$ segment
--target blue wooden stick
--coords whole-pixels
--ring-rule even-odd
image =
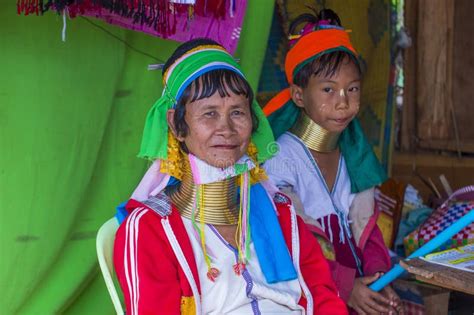
[[[464,228],[473,222],[474,222],[474,210],[472,210],[466,214],[431,240],[407,257],[409,259],[427,255],[442,245],[452,237]],[[368,287],[377,292],[381,290],[386,286],[403,274],[405,270],[397,263],[390,271],[385,274],[375,282]]]

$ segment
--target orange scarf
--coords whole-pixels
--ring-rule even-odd
[[[380,164],[363,132],[357,117],[348,125],[339,138],[339,145],[341,152],[344,157],[351,181],[351,193],[357,193],[386,181],[385,171]],[[302,36],[288,53],[285,62],[285,70],[288,82],[292,85],[294,75],[306,64],[326,53],[334,51],[345,51],[356,57],[357,53],[350,42],[347,32],[340,28],[333,27],[317,30]],[[263,109],[271,125],[275,138],[277,138],[294,125],[300,112],[300,108],[295,105],[291,98],[289,87],[283,90],[273,98],[269,102]]]
[[[285,71],[288,83],[292,84],[295,73],[302,65],[325,53],[335,50],[344,50],[349,52],[356,56],[358,55],[351,43],[347,33],[345,30],[335,29],[327,29],[317,30],[302,36],[297,42],[289,51],[285,60]],[[285,105],[291,98],[289,88],[283,90],[268,102],[263,109],[264,113],[267,117]]]

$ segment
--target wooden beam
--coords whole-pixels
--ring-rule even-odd
[[[454,139],[450,140],[431,140],[420,140],[419,147],[426,149],[431,149],[449,151],[457,152],[458,148],[458,145]],[[474,140],[462,140],[459,144],[459,148],[460,152],[469,153],[474,153]]]
[[[468,157],[459,158],[455,156],[446,156],[438,154],[419,154],[395,153],[393,157],[392,172],[392,177],[397,180],[405,184],[412,184],[419,192],[426,203],[431,194],[431,190],[413,172],[414,169],[426,179],[431,178],[438,190],[443,191],[442,185],[439,179],[440,174],[445,175],[453,190],[455,190],[465,186],[474,184],[474,158]]]
[[[416,70],[417,26],[418,4],[418,0],[414,0],[405,2],[405,26],[409,35],[412,40],[412,46],[404,50],[404,76],[405,80],[404,84],[403,101],[400,140],[401,150],[411,152],[416,148]]]
[[[417,58],[417,112],[418,116],[417,135],[422,140],[443,140],[454,139],[454,133],[452,119],[452,61],[453,32],[454,0],[419,0],[418,15]]]
[[[408,260],[400,261],[400,265],[410,273],[416,276],[417,280],[432,284],[441,287],[474,295],[474,273],[428,262],[418,258]]]

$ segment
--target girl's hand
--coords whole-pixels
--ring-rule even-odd
[[[405,310],[400,299],[396,293],[390,286],[386,286],[381,292],[386,298],[390,300],[390,306],[395,310],[397,314],[401,315],[405,315]]]
[[[371,314],[390,313],[394,314],[395,308],[391,307],[391,300],[382,294],[374,291],[367,286],[380,277],[381,273],[377,273],[372,276],[356,278],[354,282],[354,286],[347,304],[352,308],[359,314],[363,315],[367,314]],[[395,292],[392,293],[396,296]],[[399,302],[398,305],[402,305]]]

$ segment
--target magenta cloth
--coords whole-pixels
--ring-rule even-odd
[[[331,229],[333,237],[332,244],[334,248],[336,262],[346,267],[358,270],[357,269],[357,265],[353,254],[348,241],[347,237],[343,243],[340,238],[340,229],[339,222],[338,218],[336,214],[329,214],[331,215],[318,219],[318,220],[321,225],[323,225],[323,219],[326,223],[329,216],[330,227],[325,228]],[[355,242],[353,236],[351,236],[350,241],[354,245],[356,253],[360,260],[362,260],[362,252]],[[357,270],[356,277],[360,277],[361,276]]]
[[[362,270],[366,276],[370,276],[378,272],[385,272],[389,270],[391,265],[390,259],[387,248],[385,246],[382,234],[376,223],[379,211],[377,210],[371,217],[368,222],[357,245],[362,254]],[[356,268],[348,267],[351,263],[350,261],[341,263],[341,259],[347,255],[339,256],[339,260],[328,260],[333,278],[337,287],[341,298],[347,302],[353,287],[357,272]],[[328,234],[318,227],[307,224],[310,231],[321,236],[329,242]],[[333,229],[333,237],[336,238],[338,234]],[[377,200],[375,208],[378,209]]]
[[[112,13],[105,9],[99,9],[89,8],[84,10],[84,12],[77,12],[77,15],[81,15],[98,18],[115,25],[125,28],[146,33],[158,37],[183,42],[196,38],[206,37],[214,40],[222,45],[232,54],[234,53],[239,41],[243,20],[246,10],[247,4],[247,0],[241,0],[239,1],[231,1],[234,5],[233,9],[228,7],[223,18],[217,16],[211,12],[204,15],[199,14],[195,12],[192,19],[189,19],[187,10],[176,10],[176,13],[169,13],[169,21],[174,32],[168,34],[157,31],[153,26],[142,25],[138,22],[133,24],[133,18],[128,18]]]

